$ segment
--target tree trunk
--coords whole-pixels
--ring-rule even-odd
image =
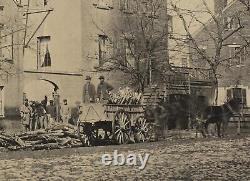
[[[214,105],[218,105],[218,80],[216,76],[214,82],[215,96]]]

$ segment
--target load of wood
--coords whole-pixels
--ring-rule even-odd
[[[77,135],[76,127],[70,125],[58,124],[50,128],[45,130],[41,130],[31,131],[23,133],[16,135],[9,135],[5,133],[4,132],[0,133],[0,152],[2,149],[15,150],[21,150],[19,149],[26,150],[40,150],[57,149],[69,147],[77,147],[82,146],[82,142],[80,140]]]
[[[110,93],[110,97],[108,103],[111,104],[122,104],[127,105],[134,104],[136,105],[141,103],[142,94],[140,93],[138,93],[127,87],[123,89],[120,88],[117,93]]]

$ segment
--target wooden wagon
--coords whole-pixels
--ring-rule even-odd
[[[145,118],[145,105],[129,104],[130,105],[122,104],[104,104],[104,114],[106,115],[106,119],[95,120],[94,122],[90,122],[85,120],[80,120],[78,126],[78,133],[81,138],[83,143],[88,146],[93,145],[99,145],[103,143],[112,142],[119,144],[125,144],[131,141],[138,142],[142,142],[149,141],[153,134],[154,129],[153,128],[153,123],[152,119]]]

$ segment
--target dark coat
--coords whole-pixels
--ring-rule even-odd
[[[108,92],[113,90],[114,89],[113,86],[112,86],[106,82],[102,82],[104,83],[99,83],[97,89],[97,98],[98,98],[100,99],[102,95],[102,99],[106,100],[110,97],[109,96]]]
[[[52,105],[48,105],[47,108],[47,113],[51,115],[52,118],[56,118],[56,106]]]
[[[86,103],[95,102],[96,92],[95,87],[91,82],[88,86],[88,84],[85,84],[83,87],[83,102]]]

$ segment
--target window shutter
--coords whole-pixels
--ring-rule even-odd
[[[124,10],[125,8],[125,0],[120,0],[119,2],[119,6],[120,10]]]

